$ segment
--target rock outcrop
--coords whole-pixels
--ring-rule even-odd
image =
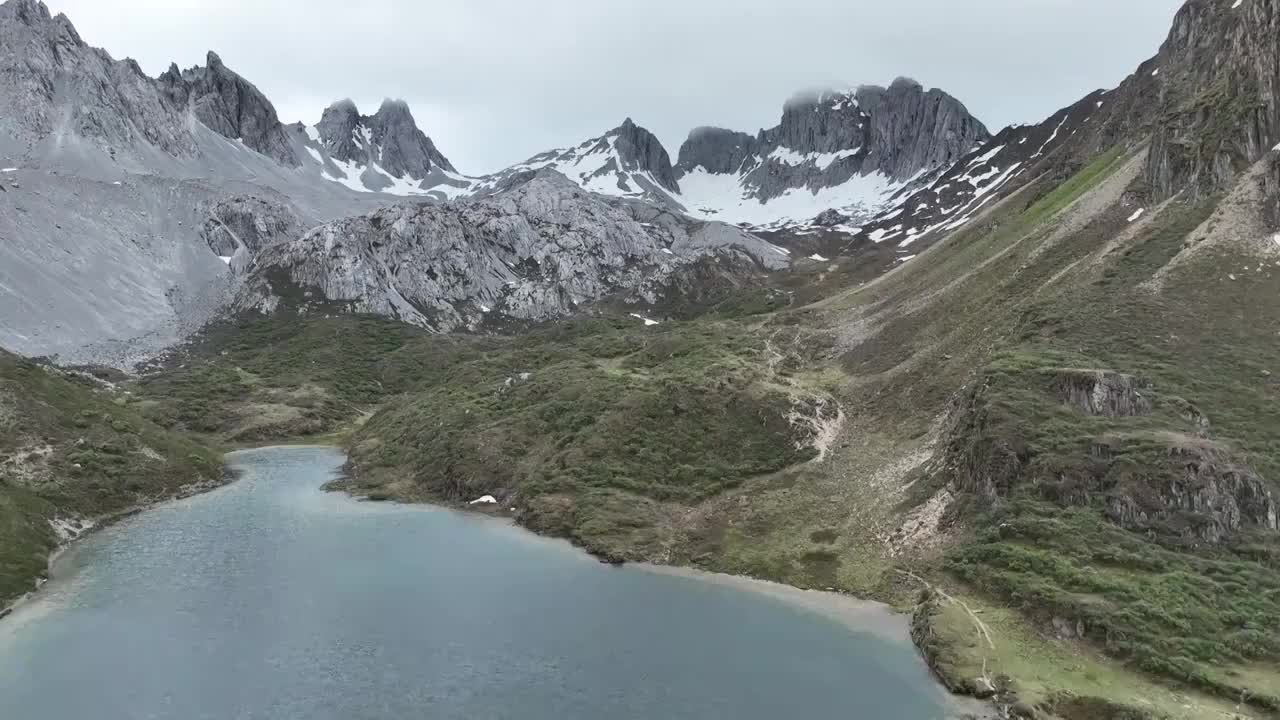
[[[241,195],[211,203],[199,233],[213,252],[225,260],[234,272],[241,273],[248,269],[254,257],[263,249],[275,243],[291,240],[301,236],[305,227],[293,209],[284,203],[255,196]]]
[[[1113,486],[1105,498],[1107,516],[1114,522],[1125,529],[1176,535],[1187,542],[1215,544],[1222,542],[1244,529],[1255,528],[1274,531],[1278,529],[1278,500],[1268,483],[1227,449],[1204,439],[1191,436],[1168,435],[1164,437],[1167,450],[1158,463],[1143,469],[1113,469],[1108,479]]]
[[[243,142],[248,147],[287,166],[297,167],[300,163],[271,102],[252,84],[225,66],[217,54],[209,51],[205,67],[197,66],[181,72],[173,64],[157,81],[173,103],[180,107],[188,107],[203,124],[226,138]]]
[[[348,162],[365,162],[369,157],[362,144],[359,130],[362,125],[362,118],[357,107],[353,101],[347,99],[335,102],[323,111],[321,119],[314,129],[320,140],[333,159]]]
[[[757,269],[784,267],[786,253],[759,239],[723,224],[697,222],[638,202],[611,200],[586,192],[555,171],[545,170],[510,179],[500,195],[442,205],[397,206],[319,226],[295,241],[274,244],[259,253],[237,305],[271,311],[282,303],[321,304],[386,315],[444,331],[479,324],[489,313],[522,320],[540,320],[565,315],[587,303],[621,291],[638,292],[701,257],[720,255],[747,260]]]
[[[1101,370],[1061,370],[1055,374],[1054,384],[1062,401],[1088,414],[1110,417],[1129,417],[1148,414],[1153,410],[1150,395],[1152,387],[1150,381],[1124,374]]]
[[[393,176],[401,177],[407,174],[414,177],[425,177],[433,167],[439,167],[454,173],[455,168],[433,143],[417,126],[407,104],[402,100],[385,100],[374,115],[364,120],[370,129],[373,146],[378,149],[376,161]]]
[[[373,162],[395,178],[426,178],[435,166],[454,173],[455,168],[418,127],[406,103],[401,100],[385,100],[373,116],[363,116],[351,99],[336,102],[325,110],[315,130],[326,151],[335,159],[363,166]]]
[[[955,414],[940,467],[958,493],[979,496],[987,506],[1018,496],[1050,501],[1066,507],[1095,507],[1120,528],[1171,538],[1186,544],[1219,544],[1247,529],[1277,530],[1280,496],[1237,452],[1202,436],[1209,421],[1185,402],[1171,397],[1166,404],[1185,429],[1174,429],[1163,419],[1158,426],[1125,424],[1152,414],[1158,392],[1149,381],[1113,371],[1056,369],[1017,377],[995,374],[967,393]],[[1120,423],[1083,423],[1066,431],[1048,425],[1034,404],[1054,397],[1081,415]],[[1073,449],[1071,434],[1089,433],[1090,428],[1099,435]],[[1029,388],[1043,388],[1044,396],[1034,401]]]
[[[662,207],[679,208],[671,198],[680,192],[675,171],[661,142],[650,132],[627,117],[622,124],[598,137],[589,139],[573,147],[553,149],[534,156],[524,162],[478,180],[469,193],[481,196],[501,191],[512,183],[512,179],[526,176],[529,172],[544,169],[556,170],[576,184],[593,192],[616,196],[644,199]]]

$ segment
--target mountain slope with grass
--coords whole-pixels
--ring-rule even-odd
[[[84,371],[61,370],[0,351],[0,608],[32,589],[46,573],[49,554],[61,543],[74,538],[111,515],[217,485],[225,480],[220,454],[180,434],[164,430],[126,406],[126,396],[109,384]]]

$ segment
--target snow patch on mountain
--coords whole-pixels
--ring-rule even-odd
[[[779,196],[767,201],[758,200],[740,176],[710,173],[700,167],[680,178],[682,192],[677,198],[689,214],[695,217],[748,225],[761,229],[775,229],[787,225],[804,224],[826,210],[835,209],[847,215],[867,217],[887,208],[893,195],[906,186],[879,174],[853,177],[841,185],[813,190],[803,188],[789,189]]]

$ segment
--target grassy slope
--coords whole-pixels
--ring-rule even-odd
[[[794,372],[802,355],[813,356],[828,342],[820,333],[778,328],[765,340],[747,319],[730,319],[755,307],[728,300],[701,320],[646,326],[632,317],[576,320],[539,327],[514,337],[428,336],[388,320],[354,316],[252,319],[207,333],[203,341],[166,362],[166,369],[133,384],[136,407],[158,423],[228,446],[286,439],[347,437],[355,476],[344,488],[374,497],[462,502],[490,493],[518,509],[521,522],[540,531],[567,537],[602,557],[657,560],[675,540],[668,521],[683,509],[747,480],[812,459],[815,434],[836,412],[821,386]]]
[[[85,378],[57,371],[0,351],[0,607],[31,589],[47,569],[47,557],[58,541],[49,521],[58,518],[89,519],[175,495],[188,485],[221,480],[221,457],[200,444],[155,426],[118,401],[120,396]]]
[[[1277,540],[1275,533],[1246,530],[1220,546],[1191,548],[1152,532],[1125,532],[1105,520],[1106,491],[1083,503],[1054,502],[1053,482],[1090,460],[1091,441],[1121,433],[1127,440],[1111,471],[1157,486],[1176,473],[1164,433],[1194,433],[1187,409],[1210,418],[1212,441],[1264,477],[1275,478],[1280,418],[1268,373],[1280,327],[1271,309],[1280,284],[1261,229],[1232,229],[1233,211],[1195,233],[1219,202],[1175,200],[1128,234],[1134,204],[1106,203],[1081,218],[1076,230],[1049,242],[1054,230],[1071,224],[1059,211],[1075,200],[1104,195],[1098,183],[1127,179],[1117,154],[1101,158],[1053,191],[1034,188],[998,210],[982,224],[929,252],[928,260],[834,303],[824,321],[843,322],[860,313],[876,330],[844,356],[860,395],[873,397],[858,410],[877,427],[900,427],[904,436],[928,432],[959,386],[982,387],[988,421],[978,428],[1031,458],[1030,468],[995,509],[985,500],[952,502],[945,560],[925,550],[896,561],[932,571],[935,581],[955,585],[976,606],[1020,608],[1036,629],[1010,632],[1017,650],[1036,643],[1053,615],[1085,620],[1088,637],[1109,654],[1136,668],[1263,708],[1275,707],[1275,671],[1259,671],[1277,661]],[[952,607],[938,614],[938,636],[959,635],[936,647],[960,685],[986,673],[1015,675],[1025,698],[1050,705],[1054,688],[1100,695],[1121,703],[1159,695],[1090,671],[1082,674],[1076,656],[1036,652],[1043,666],[975,640],[971,617]],[[1075,413],[1050,392],[1046,379],[1068,368],[1108,368],[1151,380],[1157,408],[1149,417],[1111,419]],[[934,465],[909,492],[908,508],[955,479],[953,470]],[[1207,235],[1211,247],[1167,268],[1176,254]],[[1142,201],[1143,187],[1124,181],[1129,197]],[[1212,700],[1189,704],[1213,717]]]
[[[146,417],[167,428],[200,436],[212,443],[232,447],[285,439],[318,438],[345,428],[367,408],[373,407],[390,395],[405,388],[383,375],[383,358],[424,334],[416,328],[384,319],[360,316],[344,316],[301,318],[285,314],[263,318],[250,318],[209,327],[195,343],[159,363],[158,370],[129,385],[135,394],[134,406]]]
[[[390,358],[398,373],[415,378],[415,390],[390,402],[353,437],[352,460],[363,488],[376,487],[394,496],[464,501],[489,493],[518,508],[522,523],[541,531],[564,536],[605,557],[633,559],[660,557],[672,540],[661,525],[676,509],[715,495],[744,481],[811,459],[811,427],[805,419],[819,416],[825,397],[789,375],[786,361],[737,321],[672,322],[649,328],[627,317],[570,322],[512,339],[454,339],[432,353],[410,347]]]

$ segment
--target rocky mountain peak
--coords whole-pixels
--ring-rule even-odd
[[[205,67],[196,66],[176,75],[174,66],[158,79],[164,92],[179,106],[187,106],[204,125],[227,138],[242,141],[244,145],[285,165],[295,167],[300,164],[271,102],[251,83],[225,66],[217,54],[211,51],[207,55]]]
[[[756,144],[756,137],[745,133],[717,127],[703,126],[694,129],[679,149],[678,156],[677,173],[681,175],[692,172],[700,167],[711,173],[718,174],[735,173],[741,171],[744,163],[753,155]]]
[[[81,48],[87,47],[71,22],[64,13],[52,17],[47,5],[39,0],[9,0],[0,5],[0,22],[20,24],[31,30],[35,30],[37,35],[46,41]]]
[[[316,128],[319,138],[333,158],[346,162],[358,161],[362,162],[367,158],[364,150],[358,141],[358,130],[361,126],[361,117],[355,103],[349,99],[343,99],[335,102],[323,111],[321,119]]]
[[[434,166],[452,172],[457,172],[449,160],[438,150],[431,139],[419,129],[406,102],[398,99],[385,99],[376,114],[364,121],[371,131],[373,141],[379,149],[377,160],[382,167],[397,178],[406,175],[420,178],[426,176]]]
[[[648,130],[635,124],[628,116],[621,125],[606,135],[615,137],[614,146],[624,166],[618,170],[648,172],[663,189],[675,192],[679,191],[677,180],[668,154],[660,141]]]
[[[944,171],[990,137],[986,128],[957,100],[939,89],[927,90],[917,80],[899,76],[888,87],[865,85],[852,90],[820,89],[802,91],[785,100],[779,124],[753,135],[721,128],[701,127],[694,130],[680,148],[677,178],[700,170],[712,175],[737,177],[721,191],[766,205],[787,194],[794,198],[789,204],[811,215],[780,218],[751,206],[753,215],[769,219],[767,223],[806,221],[832,207],[861,222],[884,208],[888,197],[920,177]],[[697,212],[710,212],[715,204],[688,197]],[[729,212],[744,206],[740,202],[729,207]]]
[[[7,14],[24,24],[30,26],[43,22],[51,21],[50,13],[45,3],[38,0],[9,0],[0,5],[0,13]]]
[[[407,103],[397,99],[385,99],[373,116],[361,115],[355,103],[348,98],[334,103],[325,110],[316,130],[320,140],[332,157],[342,162],[353,162],[359,165],[374,163],[388,174],[396,178],[424,179],[437,167],[450,172],[456,172],[449,160],[437,149],[431,139],[418,128]]]

